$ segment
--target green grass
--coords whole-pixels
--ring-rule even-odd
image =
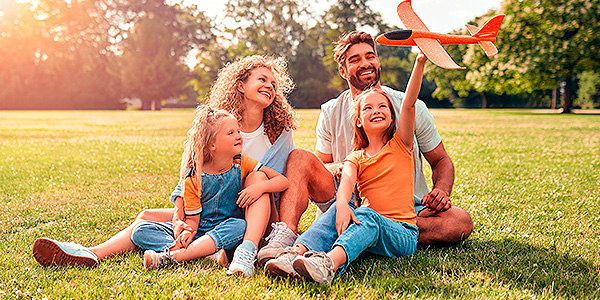
[[[452,202],[471,212],[476,227],[470,239],[456,246],[444,248],[421,248],[412,257],[405,259],[362,258],[350,267],[349,271],[329,285],[322,286],[301,280],[275,280],[265,276],[259,268],[251,279],[228,277],[221,268],[202,259],[160,271],[143,271],[141,253],[135,252],[110,258],[91,270],[73,267],[42,267],[35,262],[30,251],[34,239],[43,236],[90,245],[100,243],[127,226],[143,208],[170,207],[167,197],[176,183],[182,144],[192,118],[192,110],[172,110],[160,112],[125,111],[121,112],[37,112],[0,111],[0,298],[56,298],[295,299],[319,299],[492,298],[511,299],[600,298],[600,115],[580,115],[538,114],[528,110],[432,110],[439,131],[457,169]],[[314,149],[314,131],[318,110],[300,110],[301,126],[295,137],[297,147]],[[314,218],[314,208],[310,208],[300,225],[305,230]]]

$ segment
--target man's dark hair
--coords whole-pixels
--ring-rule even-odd
[[[374,41],[371,35],[367,33],[363,32],[356,31],[352,31],[341,36],[335,44],[336,45],[333,51],[334,53],[334,59],[340,66],[345,66],[346,53],[351,46],[361,43],[365,43],[369,45],[376,51]]]

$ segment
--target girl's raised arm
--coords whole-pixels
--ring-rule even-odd
[[[424,66],[427,59],[425,55],[421,52],[416,58],[414,67],[410,78],[408,82],[404,99],[402,103],[401,112],[399,118],[398,129],[400,138],[408,149],[413,149],[415,110],[415,105],[421,86],[423,74]]]

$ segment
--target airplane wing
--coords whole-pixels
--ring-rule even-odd
[[[436,65],[443,68],[450,69],[465,69],[457,65],[442,46],[440,42],[436,39],[426,38],[415,38],[414,41],[427,58]]]
[[[427,57],[431,61],[435,64],[443,68],[450,69],[465,69],[457,65],[442,46],[440,42],[436,39],[426,38],[414,38],[413,40],[420,49]],[[406,28],[411,30],[430,31],[416,14],[412,8],[411,0],[404,0],[397,6],[397,13],[401,21]]]
[[[397,13],[401,21],[406,28],[404,29],[429,31],[429,30],[419,17],[416,14],[413,9],[411,4],[411,0],[405,0],[400,3],[397,7]]]

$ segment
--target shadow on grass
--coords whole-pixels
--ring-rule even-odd
[[[462,295],[476,297],[486,293],[496,294],[503,291],[511,291],[518,294],[528,293],[537,295],[585,298],[600,298],[600,267],[589,261],[562,253],[555,249],[540,248],[515,240],[508,239],[500,241],[465,241],[457,246],[444,248],[420,248],[414,256],[409,259],[383,259],[371,256],[363,257],[353,265],[348,273],[337,280],[348,280],[369,285],[377,289],[392,293],[455,297]]]

